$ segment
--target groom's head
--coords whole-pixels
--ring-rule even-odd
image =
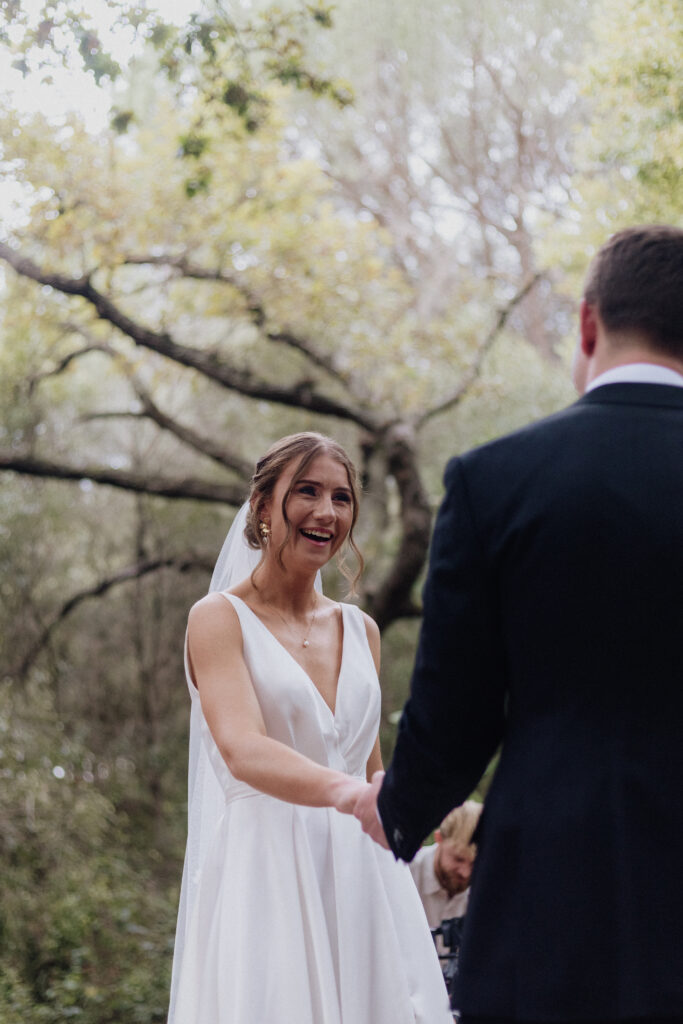
[[[613,235],[597,253],[588,270],[581,307],[581,337],[575,365],[575,384],[582,391],[586,382],[612,366],[635,361],[658,362],[679,369],[683,366],[683,229],[664,225],[646,225],[627,229]]]

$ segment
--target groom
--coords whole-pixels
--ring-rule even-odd
[[[446,494],[436,522],[424,599],[424,619],[409,700],[404,710],[394,757],[383,783],[379,774],[355,807],[366,831],[407,861],[451,806],[466,800],[499,745],[501,756],[476,836],[478,850],[461,959],[458,1001],[464,1024],[683,1020],[683,234],[679,228],[637,227],[613,236],[592,261],[582,303],[574,382],[584,397],[561,413],[450,461],[446,474]]]

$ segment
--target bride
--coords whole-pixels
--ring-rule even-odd
[[[353,605],[333,602],[319,592],[319,569],[348,546],[357,553],[352,532],[359,512],[356,473],[347,453],[333,440],[312,432],[280,439],[256,464],[249,500],[235,520],[214,573],[211,592],[191,609],[186,642],[186,671],[192,700],[189,787],[189,828],[174,957],[169,1024],[452,1024],[445,987],[421,903],[407,867],[365,835],[349,812],[374,771],[382,768],[379,746],[379,633],[375,622]]]

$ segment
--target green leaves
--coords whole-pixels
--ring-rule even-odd
[[[125,134],[134,118],[134,112],[131,110],[124,110],[122,111],[113,111],[110,120],[110,124],[113,130],[118,134]]]
[[[165,1006],[168,981],[169,959],[166,943],[175,909],[174,895],[158,893],[146,872],[137,872],[120,851],[121,818],[103,792],[104,765],[74,741],[67,738],[45,687],[33,683],[24,694],[0,688],[0,817],[0,965],[0,1019],[25,1024],[58,1024],[73,1017],[86,1024],[115,1021],[119,1024],[162,1018],[150,1016],[153,1007]]]
[[[185,180],[184,185],[185,194],[189,200],[203,193],[208,193],[211,185],[212,177],[212,172],[207,168],[200,169],[196,174],[192,175]]]
[[[301,4],[283,8],[271,6],[249,20],[238,21],[228,16],[223,7],[217,7],[211,17],[193,15],[186,29],[163,37],[156,32],[155,43],[160,49],[160,64],[182,91],[190,82],[192,90],[198,90],[205,103],[213,107],[218,119],[216,130],[220,130],[220,106],[239,117],[248,132],[253,133],[262,125],[271,102],[269,90],[271,81],[328,97],[339,106],[348,105],[352,97],[348,85],[332,76],[320,74],[311,55],[314,49],[315,34],[332,26],[331,9],[321,4]]]
[[[80,36],[78,47],[85,68],[93,72],[97,85],[101,84],[103,78],[107,78],[113,81],[121,74],[121,67],[103,48],[98,35],[92,31],[84,31]]]
[[[210,143],[208,136],[202,136],[194,132],[180,137],[180,152],[181,156],[185,157],[200,158]]]
[[[683,216],[683,93],[680,70],[683,63],[683,24],[680,0],[595,0],[591,25],[591,40],[582,63],[574,71],[582,93],[582,120],[575,128],[574,157],[577,169],[571,180],[571,200],[546,251],[548,259],[564,270],[565,288],[575,295],[580,291],[588,260],[612,232],[637,223],[680,223]]]
[[[333,20],[332,15],[333,7],[320,4],[309,4],[307,8],[314,21],[325,28],[332,28],[333,24]]]

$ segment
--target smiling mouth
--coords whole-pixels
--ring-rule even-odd
[[[326,531],[312,530],[301,529],[300,531],[303,536],[312,541],[319,544],[327,543],[331,541],[333,536],[330,532]]]

